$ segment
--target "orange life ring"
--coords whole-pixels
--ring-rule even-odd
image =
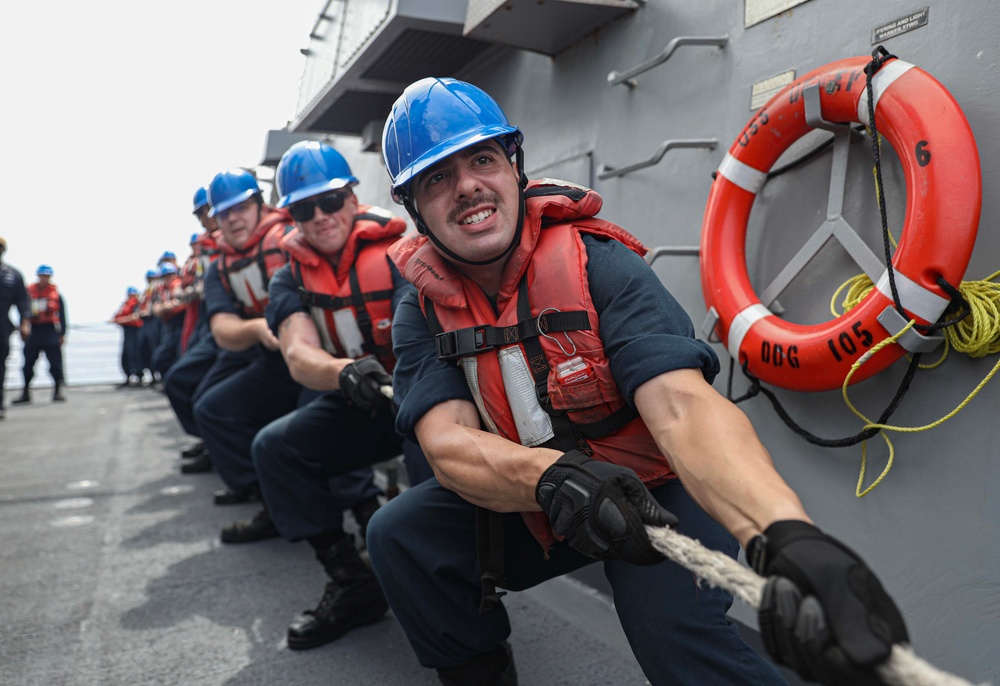
[[[855,360],[889,334],[876,317],[893,304],[886,273],[857,307],[826,323],[805,326],[782,320],[763,305],[751,286],[746,264],[747,225],[754,199],[779,156],[812,128],[806,122],[803,88],[817,83],[823,120],[868,123],[868,99],[864,69],[870,58],[858,57],[837,61],[805,74],[778,93],[754,115],[726,154],[710,191],[703,223],[700,255],[703,293],[706,305],[718,314],[716,332],[733,357],[764,382],[796,391],[819,391],[839,388]],[[902,233],[892,260],[897,291],[906,313],[923,325],[937,321],[951,300],[937,283],[939,275],[956,288],[964,275],[976,239],[981,205],[981,181],[979,157],[972,131],[957,102],[941,84],[925,71],[901,60],[891,59],[872,77],[877,127],[901,158],[906,188],[906,212]],[[856,371],[852,383],[877,373],[899,358],[905,351],[897,344],[884,349]]]

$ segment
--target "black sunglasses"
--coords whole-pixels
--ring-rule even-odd
[[[343,193],[331,193],[315,199],[304,200],[291,204],[288,209],[290,214],[295,221],[300,222],[307,222],[312,220],[315,215],[315,210],[317,206],[326,214],[332,214],[337,212],[342,209],[349,194]]]

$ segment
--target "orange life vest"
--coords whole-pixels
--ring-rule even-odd
[[[27,288],[31,313],[30,320],[33,325],[54,324],[58,325],[60,321],[60,299],[57,287],[51,281],[45,288],[39,283],[30,284]]]
[[[182,278],[179,274],[175,274],[162,278],[156,289],[156,296],[157,302],[165,303],[179,297],[182,285]],[[161,311],[159,317],[162,321],[167,322],[171,321],[177,316],[183,313],[186,308],[185,304],[181,303],[168,310]]]
[[[391,304],[393,289],[391,268],[386,257],[386,251],[406,229],[406,222],[381,208],[362,205],[336,267],[312,248],[298,230],[292,231],[281,240],[280,247],[289,253],[292,274],[299,288],[300,296],[319,332],[324,349],[336,357],[356,358],[366,354],[375,355],[387,370],[391,371],[395,364],[391,339]]]
[[[477,284],[460,273],[422,236],[401,239],[389,252],[405,278],[417,287],[430,330],[439,329],[436,339],[439,358],[456,360],[463,369],[486,429],[523,445],[585,450],[594,457],[631,468],[650,487],[675,477],[642,420],[626,402],[612,376],[600,334],[598,314],[591,299],[587,271],[587,254],[580,235],[584,233],[616,239],[642,256],[647,249],[624,229],[595,217],[603,201],[595,191],[547,182],[527,187],[523,236],[506,263],[495,307]],[[530,530],[546,550],[555,539],[544,513],[522,513]],[[526,402],[515,408],[508,398],[519,398]]]
[[[115,323],[125,327],[140,327],[144,324],[139,318],[131,318],[139,306],[139,299],[137,295],[130,295],[126,300],[112,318]]]
[[[196,244],[196,253],[198,261],[196,272],[197,279],[203,278],[209,267],[218,257],[222,253],[216,238],[222,235],[217,231],[213,232],[204,232],[198,236]]]
[[[185,261],[180,270],[181,282],[182,289],[193,285],[198,275],[199,263],[198,249],[196,245],[191,255]]]
[[[247,318],[262,317],[268,302],[268,288],[271,276],[288,261],[286,255],[279,247],[280,239],[295,227],[286,209],[275,210],[262,205],[263,216],[246,244],[240,251],[229,245],[222,236],[217,241],[222,254],[217,262],[222,284],[243,316]]]

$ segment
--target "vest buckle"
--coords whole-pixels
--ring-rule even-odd
[[[488,325],[481,325],[440,333],[435,336],[435,344],[439,359],[446,360],[451,360],[492,350],[495,346],[486,342]]]

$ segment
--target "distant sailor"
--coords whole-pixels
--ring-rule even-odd
[[[111,322],[122,327],[123,337],[121,355],[121,366],[126,378],[121,387],[141,386],[142,377],[142,367],[140,347],[140,330],[142,326],[142,321],[138,314],[139,302],[139,293],[137,288],[129,287],[126,292],[126,299],[112,317]]]
[[[0,236],[0,420],[5,417],[4,401],[4,387],[6,364],[6,360],[9,354],[9,347],[10,335],[15,328],[9,316],[11,307],[17,307],[20,319],[19,329],[22,341],[26,341],[30,334],[30,310],[23,276],[19,270],[3,262],[3,256],[6,250],[7,244],[4,238]]]
[[[31,403],[30,385],[34,375],[34,368],[40,353],[44,352],[54,384],[53,401],[58,402],[66,401],[62,391],[64,384],[62,349],[67,329],[67,317],[64,299],[55,284],[50,281],[54,271],[51,266],[43,264],[36,271],[38,280],[27,288],[30,307],[31,332],[25,344],[23,373],[24,385],[21,395],[13,401],[13,404]]]
[[[244,366],[249,359],[242,353],[224,353],[216,343],[209,330],[204,301],[204,276],[220,252],[217,245],[218,229],[215,217],[209,217],[208,185],[197,188],[193,201],[193,213],[204,230],[201,234],[193,234],[191,240],[192,254],[182,269],[182,291],[188,303],[181,339],[182,355],[163,378],[164,390],[180,425],[188,435],[199,438],[197,442],[181,450],[181,457],[192,459],[179,467],[182,473],[190,474],[210,471],[212,467],[210,455],[202,440],[194,418],[194,404],[208,388]],[[227,359],[219,364],[220,356]],[[189,336],[185,345],[185,335]]]

